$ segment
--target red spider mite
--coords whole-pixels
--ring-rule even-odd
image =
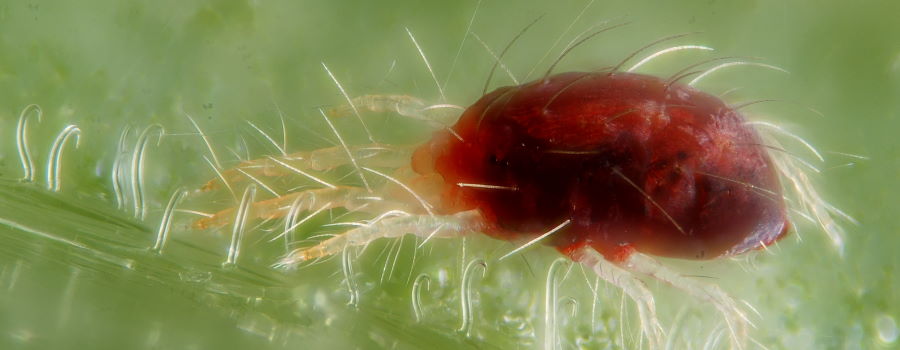
[[[738,254],[773,243],[785,234],[789,228],[777,172],[754,129],[746,125],[743,116],[716,97],[686,85],[646,75],[620,72],[568,73],[554,75],[522,85],[498,88],[467,109],[450,131],[436,132],[432,140],[416,150],[412,167],[421,175],[436,173],[444,178],[440,209],[444,214],[476,209],[484,216],[486,234],[505,240],[519,240],[525,234],[544,233],[568,219],[570,224],[545,242],[568,254],[587,244],[609,260],[622,262],[634,251],[675,258],[708,259]],[[457,186],[461,183],[490,184],[495,190]]]
[[[717,286],[679,275],[647,255],[687,259],[710,259],[732,256],[770,245],[789,232],[789,225],[779,174],[792,183],[824,228],[832,223],[827,209],[807,180],[793,165],[770,158],[763,140],[739,112],[716,97],[678,82],[684,71],[668,79],[611,69],[593,72],[548,73],[570,49],[591,37],[617,25],[596,31],[565,49],[545,77],[525,84],[495,89],[466,109],[453,126],[445,126],[426,112],[451,105],[428,106],[416,97],[397,95],[366,95],[351,99],[327,66],[323,66],[349,104],[320,112],[341,144],[334,147],[242,162],[237,168],[223,171],[203,188],[209,190],[230,182],[252,181],[264,186],[257,178],[298,174],[310,181],[314,187],[254,203],[248,186],[238,209],[227,209],[193,223],[199,229],[234,224],[236,238],[249,218],[286,218],[286,235],[301,212],[310,212],[308,218],[328,208],[341,208],[375,217],[348,225],[348,230],[307,247],[293,249],[274,266],[292,268],[303,262],[346,252],[348,247],[366,245],[378,238],[395,238],[410,233],[429,241],[432,237],[456,237],[477,231],[505,241],[531,240],[503,257],[539,241],[550,245],[619,288],[636,303],[642,331],[653,348],[663,340],[662,328],[656,317],[653,295],[635,275],[641,274],[660,280],[714,305],[724,317],[733,345],[740,348],[746,337],[749,321],[735,300]],[[430,141],[414,149],[377,143],[358,145],[345,143],[329,118],[353,113],[362,122],[361,111],[388,112],[440,124]],[[334,185],[312,174],[341,166],[353,167],[363,186]],[[683,36],[677,35],[658,40],[651,45]]]

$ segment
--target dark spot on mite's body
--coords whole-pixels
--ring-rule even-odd
[[[669,174],[669,181],[671,182],[675,182],[681,179],[682,175],[680,170],[678,168],[674,168]]]

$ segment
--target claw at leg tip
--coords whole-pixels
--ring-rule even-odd
[[[306,261],[322,256],[322,254],[315,254],[312,250],[314,249],[299,249],[290,253],[286,256],[273,265],[273,267],[281,269],[293,269],[299,264]]]
[[[202,186],[198,191],[199,192],[206,192],[211,191],[217,188],[218,184],[214,181],[216,180],[211,180]]]
[[[192,224],[192,228],[196,230],[205,230],[211,227],[211,220],[208,218],[204,218],[202,219],[197,220]]]

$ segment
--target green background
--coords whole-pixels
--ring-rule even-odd
[[[439,92],[404,28],[415,34],[446,93],[446,102],[466,106],[479,97],[493,59],[471,35],[459,51],[476,2],[368,1],[90,1],[9,1],[0,3],[0,243],[0,348],[44,349],[57,348],[207,349],[254,348],[535,348],[545,336],[543,303],[548,267],[558,255],[548,247],[529,250],[524,259],[496,262],[513,245],[476,236],[430,243],[414,255],[412,240],[377,242],[354,261],[353,282],[362,297],[357,308],[350,305],[339,258],[291,273],[269,268],[285,247],[263,240],[267,226],[249,233],[237,267],[223,267],[230,231],[199,232],[190,230],[191,216],[177,213],[169,245],[162,255],[150,252],[165,203],[176,188],[196,189],[214,174],[202,158],[208,151],[185,116],[191,114],[208,134],[224,164],[235,165],[235,154],[257,157],[277,152],[246,120],[280,138],[279,110],[285,115],[289,150],[312,150],[335,142],[315,108],[340,104],[343,98],[321,66],[324,61],[351,94],[409,94],[437,104]],[[728,101],[781,100],[745,108],[751,118],[772,121],[813,142],[827,157],[820,174],[810,174],[829,201],[858,220],[858,226],[845,221],[846,245],[842,257],[817,228],[799,222],[798,233],[772,249],[776,254],[754,254],[738,261],[668,262],[690,274],[702,275],[757,308],[753,338],[770,349],[826,348],[833,349],[896,348],[900,257],[897,231],[900,110],[900,5],[890,1],[829,2],[817,1],[596,1],[579,17],[586,1],[483,1],[470,29],[497,52],[534,18],[545,15],[503,59],[521,80],[535,67],[538,76],[573,36],[604,20],[633,23],[597,37],[572,52],[556,70],[588,70],[611,65],[651,40],[678,33],[701,32],[673,43],[714,46],[716,55],[748,58],[785,68],[790,75],[751,67],[726,69],[700,86],[715,94],[738,87]],[[635,315],[616,289],[600,284],[596,304],[586,282],[594,280],[575,267],[560,283],[559,330],[562,348],[635,348],[637,336]],[[147,220],[135,220],[129,211],[117,209],[109,175],[121,131],[130,126],[129,147],[135,143],[136,133],[155,123],[165,127],[166,135],[158,145],[152,136],[146,154]],[[670,333],[673,348],[701,347],[723,329],[712,307],[651,281],[664,326],[682,325]],[[39,104],[44,112],[41,123],[31,120],[29,136],[39,181],[23,185],[14,134],[19,113],[27,104]],[[378,139],[399,144],[422,142],[429,136],[425,126],[394,116],[377,114],[367,119]],[[64,150],[59,194],[44,190],[47,155],[55,135],[67,124],[77,124],[82,131],[78,150],[71,141]],[[466,260],[479,256],[488,262],[487,272],[472,279],[473,324],[468,336],[460,331],[459,293],[464,243]],[[712,55],[679,52],[646,66],[646,72],[665,75]],[[423,320],[416,323],[411,306],[411,282],[420,272],[431,276],[431,287],[421,291]],[[213,198],[192,194],[181,207],[212,212],[235,204],[225,196]],[[366,140],[357,120],[344,117],[336,125],[345,137],[358,143]],[[305,232],[337,232],[326,215],[304,226]],[[500,71],[493,86],[511,81]],[[327,174],[337,181],[349,171]],[[811,159],[795,144],[791,151]],[[833,152],[863,155],[863,160]]]

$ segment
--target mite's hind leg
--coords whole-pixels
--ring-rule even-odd
[[[663,329],[658,320],[656,313],[654,297],[642,281],[629,272],[613,263],[608,261],[599,253],[591,247],[585,247],[571,255],[574,260],[591,269],[600,277],[619,288],[634,301],[637,309],[643,335],[648,339],[650,349],[657,349],[663,342]]]
[[[370,204],[373,200],[365,189],[353,187],[335,187],[302,191],[254,203],[250,206],[248,218],[251,219],[255,218],[270,219],[282,217],[288,214],[294,206],[299,206],[295,212],[300,212],[342,207],[351,210],[357,210],[365,207]],[[218,212],[213,215],[194,222],[193,227],[197,229],[205,229],[213,227],[220,227],[232,223],[235,217],[236,208],[230,208]]]
[[[483,219],[478,211],[473,210],[450,215],[439,216],[425,215],[413,215],[402,212],[396,212],[396,216],[384,215],[367,223],[360,223],[357,227],[320,242],[315,246],[294,250],[275,265],[279,267],[292,267],[302,262],[312,259],[334,255],[340,253],[349,246],[363,246],[379,238],[395,238],[407,234],[411,234],[421,237],[425,240],[453,237],[465,234],[469,232],[479,232],[483,227]]]
[[[626,269],[646,275],[671,285],[683,291],[700,300],[712,303],[723,316],[729,331],[732,347],[736,349],[742,349],[747,340],[748,332],[748,326],[752,326],[752,324],[733,298],[716,285],[705,283],[683,276],[677,272],[664,266],[654,259],[646,255],[638,253],[633,253],[620,265]]]
[[[424,121],[436,127],[445,127],[451,124],[465,108],[449,104],[427,105],[422,99],[406,95],[364,95],[351,99],[351,103],[330,108],[324,110],[325,114],[331,117],[339,117],[348,116],[363,112],[386,113],[394,113],[409,118]]]
[[[310,151],[297,152],[282,156],[273,156],[245,161],[233,168],[222,171],[219,177],[210,180],[201,188],[202,192],[218,189],[223,179],[229,184],[239,184],[260,177],[275,177],[293,175],[312,177],[307,171],[326,171],[345,165],[352,164],[351,157],[361,166],[368,167],[376,167],[397,168],[409,164],[412,150],[408,147],[371,144],[368,145],[350,146],[345,149],[342,145]]]

